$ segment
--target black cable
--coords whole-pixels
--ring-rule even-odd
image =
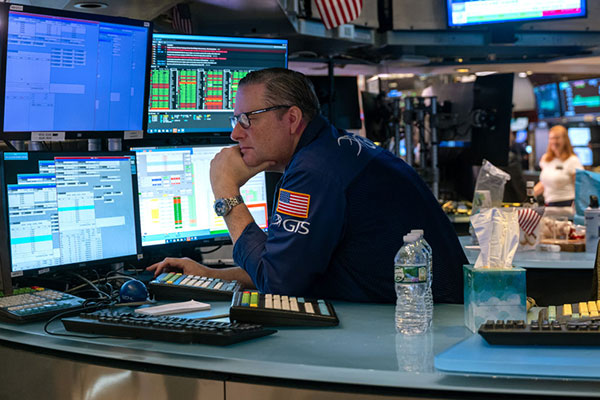
[[[200,254],[209,254],[217,251],[223,247],[223,245],[217,245],[217,247],[213,249],[206,251],[199,251]]]
[[[9,143],[11,142],[7,140],[3,140],[3,141],[7,146],[10,150],[15,151],[19,151],[11,144],[13,143]]]
[[[102,308],[106,307],[110,307],[115,302],[111,301],[102,301],[89,305],[90,300],[86,300],[81,307],[74,309],[69,310],[55,315],[48,320],[45,324],[43,329],[46,334],[54,336],[74,337],[81,338],[92,339],[103,338],[116,338],[113,336],[101,336],[81,335],[66,333],[50,331],[49,328],[50,324],[60,318],[62,318],[72,314],[79,313],[87,311],[96,311]]]

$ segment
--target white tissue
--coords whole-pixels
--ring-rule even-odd
[[[470,220],[479,243],[481,250],[474,267],[477,268],[512,268],[512,262],[518,246],[519,242],[520,229],[518,223],[518,214],[516,209],[512,208],[492,208],[488,209],[482,209],[478,214],[470,216]]]

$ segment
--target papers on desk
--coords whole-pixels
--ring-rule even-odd
[[[197,311],[201,311],[208,310],[211,308],[210,304],[199,302],[194,300],[190,300],[185,302],[172,303],[168,304],[150,307],[139,308],[134,311],[137,313],[156,316],[163,315],[177,314]]]

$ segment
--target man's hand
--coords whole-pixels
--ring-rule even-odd
[[[157,276],[164,272],[181,272],[187,275],[193,275],[211,277],[215,277],[214,274],[215,270],[200,264],[189,258],[171,258],[167,257],[162,261],[152,265],[147,268],[148,271],[154,271],[154,275]]]
[[[239,145],[235,145],[221,150],[212,160],[210,166],[210,179],[213,192],[215,198],[232,197],[239,194],[239,188],[245,184],[248,180],[257,174],[265,170],[275,163],[271,161],[267,161],[255,167],[250,167],[246,165],[242,157]]]

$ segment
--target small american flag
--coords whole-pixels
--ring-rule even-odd
[[[315,0],[316,6],[326,28],[331,29],[349,22],[357,18],[361,12],[363,4],[363,0]]]
[[[179,33],[188,34],[192,34],[193,32],[191,14],[190,8],[189,4],[185,3],[180,3],[171,8],[171,12],[172,26],[175,31]]]
[[[280,189],[277,207],[277,212],[297,217],[307,218],[309,209],[310,195],[296,192],[289,191],[284,189]]]
[[[528,208],[518,209],[518,222],[521,229],[529,235],[533,235],[533,233],[541,220],[542,216],[539,212],[534,209]]]

